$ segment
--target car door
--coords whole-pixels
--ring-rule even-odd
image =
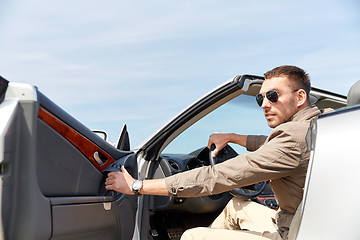
[[[1,88],[6,92],[5,98],[0,105],[1,120],[0,124],[1,200],[2,239],[131,239],[134,231],[137,202],[137,197],[106,191],[103,185],[108,171],[118,171],[123,164],[134,177],[137,173],[136,153],[129,151],[119,150],[105,141],[60,108],[34,87],[28,85],[9,83],[8,87]],[[0,79],[1,83],[7,85],[6,79]]]

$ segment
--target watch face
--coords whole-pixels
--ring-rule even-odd
[[[135,180],[132,186],[133,190],[138,191],[140,190],[142,186],[142,182],[139,180]]]

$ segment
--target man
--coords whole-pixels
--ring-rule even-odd
[[[310,120],[320,114],[320,110],[316,107],[311,105],[309,100],[310,82],[309,78],[305,71],[295,66],[280,66],[266,73],[260,92],[256,97],[256,101],[263,110],[268,124],[273,130],[268,137],[262,136],[248,136],[233,134],[223,134],[217,133],[210,136],[208,145],[216,144],[213,156],[229,142],[237,143],[247,148],[252,153],[240,155],[214,166],[207,166],[171,176],[164,179],[144,180],[136,190],[141,194],[164,195],[183,197],[194,197],[215,194],[263,181],[269,180],[280,210],[276,211],[251,201],[233,198],[209,228],[197,228],[188,230],[183,234],[182,239],[287,239],[290,223],[298,206],[302,199],[304,183],[310,154],[307,148],[305,138]],[[123,167],[121,173],[111,173],[106,181],[106,189],[118,191],[127,194],[133,194],[134,180]]]

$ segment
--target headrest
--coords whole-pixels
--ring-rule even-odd
[[[348,106],[360,104],[360,80],[359,80],[351,87],[348,93],[347,100],[347,104]]]

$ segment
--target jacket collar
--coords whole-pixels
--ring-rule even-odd
[[[312,119],[312,118],[317,116],[322,113],[321,112],[317,106],[314,105],[307,107],[306,108],[299,111],[292,116],[287,122],[294,121],[308,121]]]

